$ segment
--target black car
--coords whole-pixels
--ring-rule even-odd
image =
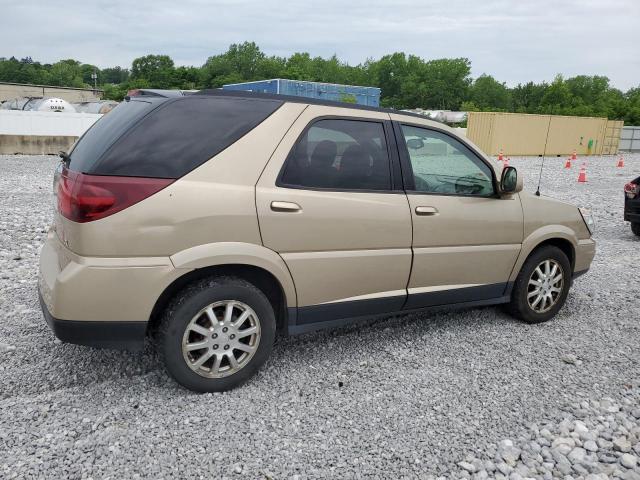
[[[631,227],[634,234],[640,237],[640,176],[625,185],[624,187],[625,197],[624,220],[631,222]]]

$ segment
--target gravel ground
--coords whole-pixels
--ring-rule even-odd
[[[57,342],[43,321],[36,298],[37,257],[51,218],[51,179],[55,157],[0,156],[0,478],[375,478],[498,478],[557,477],[595,479],[616,476],[629,480],[640,479],[640,348],[640,304],[637,269],[640,243],[622,219],[622,184],[640,174],[640,155],[626,157],[626,167],[616,169],[613,157],[590,157],[587,184],[576,184],[578,169],[563,170],[564,159],[547,159],[541,193],[592,207],[596,215],[598,252],[591,271],[576,282],[562,311],[548,324],[530,326],[513,320],[497,308],[403,316],[366,325],[280,340],[265,368],[247,385],[230,393],[197,395],[180,388],[167,377],[150,348],[139,354],[96,350]],[[525,189],[535,191],[539,158],[510,160],[525,177]]]

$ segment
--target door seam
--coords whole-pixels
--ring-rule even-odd
[[[264,172],[271,161],[275,153],[293,126],[308,107],[307,104],[300,112],[289,126],[269,156],[262,169],[254,186],[254,205],[259,236],[260,238],[261,245],[264,246],[264,241],[261,230],[260,219],[258,211],[257,202],[257,186]],[[280,255],[277,251],[278,255]],[[294,285],[295,288],[295,282]]]

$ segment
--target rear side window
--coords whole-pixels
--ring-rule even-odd
[[[383,124],[379,122],[355,120],[327,119],[315,122],[305,131],[288,157],[286,164],[279,183],[283,186],[335,189],[344,190],[391,190],[390,164]]]
[[[70,154],[71,160],[69,169],[89,174],[99,159],[113,143],[143,117],[166,100],[164,99],[134,100],[123,102],[95,123],[82,137],[77,143]]]
[[[258,125],[281,106],[283,102],[276,100],[250,99],[219,97],[194,96],[167,100],[159,107],[144,117],[125,133],[99,159],[89,173],[100,175],[132,176],[161,178],[179,178],[202,164],[234,143]]]

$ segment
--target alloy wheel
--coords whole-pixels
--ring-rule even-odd
[[[527,292],[527,301],[530,308],[537,313],[544,313],[548,311],[557,303],[561,296],[564,286],[564,272],[561,265],[556,261],[552,259],[546,259],[539,264],[534,270],[529,278]]]
[[[226,300],[213,303],[200,310],[191,320],[184,331],[182,343],[182,353],[187,364],[195,373],[208,378],[219,378],[232,375],[247,365],[257,351],[261,336],[261,331],[259,318],[251,307],[237,300]]]

